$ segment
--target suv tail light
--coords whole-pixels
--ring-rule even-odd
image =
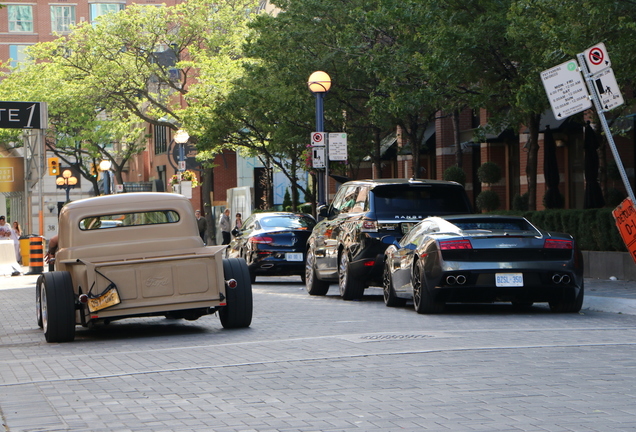
[[[362,222],[361,232],[378,232],[378,225],[377,221],[366,220]]]
[[[272,237],[264,236],[252,236],[249,241],[252,243],[259,244],[269,244],[273,243],[273,239]]]
[[[544,244],[544,248],[547,249],[573,249],[573,241],[571,240],[550,239],[546,239]]]
[[[463,239],[461,240],[453,240],[439,241],[440,250],[453,250],[468,249],[472,249],[472,245],[469,239]]]

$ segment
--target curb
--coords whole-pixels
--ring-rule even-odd
[[[602,296],[595,296],[585,295],[584,299],[583,310],[588,310],[621,314],[636,315],[636,300],[623,298]]]

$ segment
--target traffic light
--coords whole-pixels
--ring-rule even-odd
[[[48,171],[49,175],[56,176],[60,175],[60,169],[59,158],[57,157],[51,157],[49,158],[48,159]]]

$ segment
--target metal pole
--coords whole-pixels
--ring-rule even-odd
[[[104,195],[110,194],[110,171],[108,170],[106,171],[104,171]],[[68,197],[67,200],[68,202]]]
[[[617,149],[610,129],[605,117],[603,108],[600,101],[592,76],[589,72],[585,59],[584,53],[579,53],[577,56],[579,63],[584,75],[588,89],[590,93],[604,132],[618,168],[625,187],[632,202],[636,202],[631,186]]]
[[[328,195],[327,188],[327,179],[326,174],[328,170],[328,157],[325,151],[325,176],[319,174],[317,177],[318,183],[318,189],[317,193],[319,205],[326,205],[328,201],[327,199]],[[316,132],[324,132],[324,107],[323,103],[324,93],[320,92],[315,93],[316,101],[316,111],[315,115],[316,123]]]

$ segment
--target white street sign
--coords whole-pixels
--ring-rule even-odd
[[[607,50],[604,43],[600,43],[592,47],[591,47],[584,51],[584,55],[587,66],[588,64],[589,73],[593,74],[593,75],[607,68],[611,67],[611,64]]]
[[[592,77],[603,111],[608,111],[620,105],[625,104],[612,69],[609,68],[601,72],[592,76]]]
[[[311,140],[312,146],[321,145],[319,146],[324,146],[325,144],[325,133],[323,132],[312,132],[311,135]]]
[[[548,97],[555,117],[557,119],[562,119],[583,111],[592,107],[592,103],[589,96],[585,83],[576,61],[573,59],[540,73]]]
[[[347,133],[329,133],[328,147],[329,149],[329,160],[334,161],[347,161],[348,157],[347,148]]]
[[[325,146],[318,146],[314,145],[311,150],[312,152],[312,164],[313,168],[321,169],[325,168]]]
[[[325,137],[326,133],[322,132],[311,132],[312,156],[312,167],[319,169],[324,169],[326,164],[325,153]]]

